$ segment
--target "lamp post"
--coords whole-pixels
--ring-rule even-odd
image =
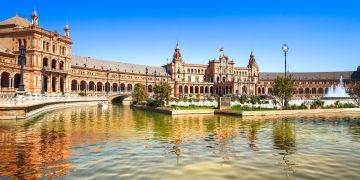
[[[283,44],[282,49],[284,53],[285,59],[285,78],[287,75],[287,58],[286,60],[288,49],[289,51],[289,48],[287,44]]]
[[[148,67],[146,67],[145,70],[146,75],[145,79],[146,83],[146,92],[148,92],[147,80],[148,72]]]
[[[18,88],[17,93],[20,94],[24,94],[25,92],[25,86],[23,82],[24,74],[24,66],[26,63],[26,50],[23,44],[21,44],[19,50],[18,63],[20,66],[20,83],[18,84]]]

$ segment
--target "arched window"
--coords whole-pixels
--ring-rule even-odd
[[[53,59],[51,64],[51,68],[54,69],[56,69],[57,61],[54,59]]]
[[[43,61],[43,67],[48,67],[48,62],[49,64],[48,60],[49,62],[48,58],[44,58]]]
[[[60,61],[59,65],[59,69],[62,70],[64,70],[64,62],[62,61]]]

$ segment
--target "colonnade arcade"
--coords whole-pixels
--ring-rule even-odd
[[[133,90],[133,84],[127,83],[129,84],[121,83],[120,84],[116,82],[107,82],[99,81],[79,80],[73,79],[71,82],[71,91],[74,92],[86,91],[91,94],[92,92],[95,93],[114,92],[132,92]]]
[[[2,71],[0,75],[1,80],[0,81],[0,85],[2,92],[7,92],[5,91],[12,92],[16,91],[16,88],[18,88],[18,84],[20,84],[20,73],[10,73],[6,71]]]
[[[68,71],[66,71],[65,65],[64,61],[60,60],[53,59],[50,61],[46,56],[44,59],[43,57],[42,68],[43,66],[42,73],[42,88],[43,92],[50,93],[59,93],[64,94],[66,90],[65,91],[66,83],[66,78],[68,74]]]

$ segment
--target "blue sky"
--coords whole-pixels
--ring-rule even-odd
[[[321,1],[311,0],[231,0],[211,1],[200,0],[142,1],[138,0],[120,1],[93,1],[77,0],[47,1],[13,0],[0,3],[0,17],[1,21],[15,15],[16,11],[21,16],[29,18],[35,6],[38,12],[40,25],[49,30],[55,30],[62,33],[65,23],[69,22],[73,44],[73,54],[126,62],[150,65],[165,65],[167,57],[170,61],[176,42],[179,41],[183,57],[186,63],[206,64],[208,60],[219,57],[219,48],[224,47],[226,55],[235,60],[237,66],[246,66],[252,48],[261,71],[283,71],[284,56],[281,47],[283,43],[287,43],[290,48],[288,55],[289,71],[324,71],[355,70],[360,64],[360,2],[342,0]]]

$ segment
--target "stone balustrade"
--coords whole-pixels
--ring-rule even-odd
[[[54,95],[34,94],[29,94],[25,95],[15,96],[12,94],[1,94],[0,97],[0,106],[6,107],[7,106],[11,106],[40,104],[50,102],[74,101],[82,101],[107,100],[107,96],[85,96],[69,95],[65,96],[59,95]]]

